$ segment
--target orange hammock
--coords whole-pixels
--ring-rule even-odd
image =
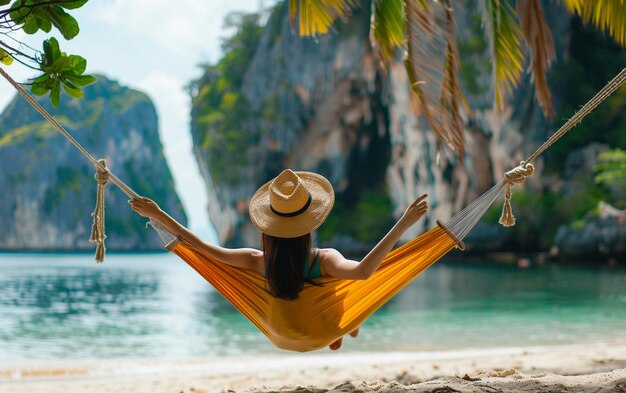
[[[267,290],[265,277],[253,271],[229,266],[214,259],[186,242],[179,239],[169,244],[167,248],[185,261],[199,273],[243,314],[279,348],[296,351],[309,351],[326,347],[339,338],[360,326],[367,318],[411,281],[456,246],[455,240],[438,226],[389,253],[377,271],[368,280],[350,280],[325,277],[318,280],[323,286],[306,284],[297,301],[290,301],[273,297]]]

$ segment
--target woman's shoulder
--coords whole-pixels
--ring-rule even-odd
[[[333,260],[341,258],[343,258],[343,255],[337,250],[333,248],[321,248],[319,249],[318,250],[319,256],[321,261],[328,260]]]
[[[248,268],[257,272],[264,275],[265,269],[265,264],[264,255],[263,251],[256,249],[250,248],[241,249],[241,251],[246,254],[249,259],[249,264]]]

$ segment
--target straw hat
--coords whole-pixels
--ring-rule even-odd
[[[262,232],[275,237],[288,238],[295,238],[311,232],[318,228],[327,217],[334,203],[334,192],[331,184],[326,178],[318,174],[300,171],[296,172],[286,169],[275,178],[260,187],[250,200],[249,212],[252,223]]]

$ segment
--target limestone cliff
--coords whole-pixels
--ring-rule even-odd
[[[369,8],[366,1],[349,19],[338,24],[335,33],[313,39],[301,38],[291,32],[285,5],[277,6],[258,38],[243,71],[243,77],[227,97],[239,103],[238,120],[225,126],[223,108],[229,108],[226,94],[211,104],[204,94],[223,85],[224,64],[208,67],[194,94],[192,132],[198,148],[200,165],[208,168],[205,175],[209,187],[211,215],[222,241],[234,245],[258,245],[258,238],[247,218],[247,201],[256,188],[286,167],[320,172],[330,179],[337,191],[336,210],[319,230],[320,238],[340,247],[356,248],[377,238],[417,195],[430,194],[431,209],[427,218],[414,227],[407,238],[433,225],[435,218],[445,220],[500,179],[504,172],[519,163],[559,125],[563,116],[571,116],[570,98],[573,79],[590,68],[573,61],[571,38],[574,30],[582,28],[557,3],[542,2],[554,36],[558,56],[553,87],[554,99],[559,115],[553,120],[544,118],[533,98],[534,91],[529,76],[525,74],[519,87],[500,114],[493,113],[488,46],[483,37],[481,17],[476,1],[455,2],[462,61],[461,79],[471,111],[466,126],[467,151],[462,166],[447,149],[441,150],[426,121],[414,114],[406,73],[401,61],[382,68],[369,44]],[[545,162],[543,158],[536,162],[538,171],[528,187],[539,195],[549,188],[560,169],[554,169],[544,177]],[[477,243],[486,234],[503,233],[488,225],[474,232]],[[584,86],[589,91],[600,88],[613,71],[606,71],[607,77]],[[590,97],[581,94],[574,108]],[[500,246],[511,240],[499,234]],[[557,162],[566,159],[557,152]]]
[[[3,223],[0,227],[0,250],[92,250],[94,245],[88,242],[92,220],[90,214],[95,206],[96,184],[93,178],[94,168],[79,152],[20,97],[16,96],[0,116],[0,199],[0,215]],[[60,108],[52,108],[47,98],[39,99],[40,103],[96,158],[106,158],[108,166],[118,177],[139,193],[154,199],[177,218],[186,221],[180,200],[174,190],[172,177],[164,158],[158,134],[156,110],[147,95],[120,85],[102,76],[98,76],[98,82],[84,89],[85,97],[80,100],[70,100],[65,96]],[[145,221],[129,209],[126,196],[113,185],[108,185],[106,191],[106,243],[110,250],[146,250],[162,248],[158,238],[145,228]]]

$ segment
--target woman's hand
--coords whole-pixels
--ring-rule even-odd
[[[425,199],[428,195],[424,194],[418,198],[410,205],[408,207],[399,221],[403,226],[407,229],[417,222],[419,219],[425,215],[428,209],[428,205]]]
[[[133,199],[128,201],[132,209],[140,215],[147,218],[153,219],[157,219],[163,215],[162,211],[156,203],[150,199],[145,197],[141,197],[137,199]]]

